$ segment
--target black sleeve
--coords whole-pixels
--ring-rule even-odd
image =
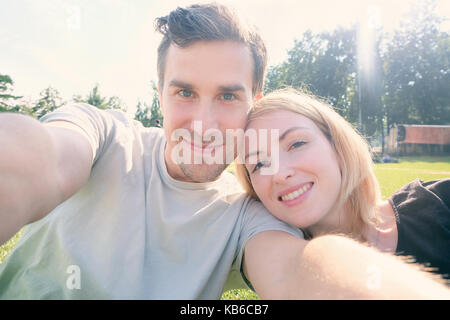
[[[441,274],[445,278],[450,279],[450,205],[450,179],[446,179],[426,182],[417,179],[399,190],[388,199],[394,210],[397,220],[398,242],[396,254],[411,256],[418,262],[426,265],[432,268],[434,272]]]
[[[448,208],[450,208],[450,177],[449,179],[445,179],[441,180],[431,181],[423,183],[423,187],[427,189],[431,192],[435,194],[438,198],[442,200],[444,206]]]

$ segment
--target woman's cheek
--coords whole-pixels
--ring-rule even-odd
[[[251,182],[256,194],[263,203],[266,203],[268,199],[268,195],[270,186],[270,182],[268,181],[267,176],[263,176],[256,174],[251,178]]]

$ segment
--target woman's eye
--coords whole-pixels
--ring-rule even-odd
[[[185,98],[189,98],[192,97],[192,91],[184,89],[183,89],[178,92],[179,94],[180,95]]]
[[[298,148],[305,144],[307,142],[301,141],[297,141],[291,145],[290,149],[293,149]]]
[[[258,161],[253,169],[252,173],[254,173],[258,170],[268,164],[267,163],[266,161]]]

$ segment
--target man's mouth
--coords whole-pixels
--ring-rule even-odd
[[[202,154],[206,152],[211,152],[217,148],[220,147],[224,146],[222,145],[214,144],[214,142],[210,142],[201,144],[197,144],[194,142],[184,139],[181,141],[183,142],[188,146],[190,147],[191,151],[200,153]]]

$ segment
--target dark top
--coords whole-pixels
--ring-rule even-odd
[[[447,179],[425,182],[418,179],[403,187],[392,195],[388,200],[393,208],[396,218],[398,234],[398,241],[396,253],[398,255],[412,256],[416,262],[420,263],[432,268],[433,272],[441,274],[445,279],[450,280],[450,179]]]

